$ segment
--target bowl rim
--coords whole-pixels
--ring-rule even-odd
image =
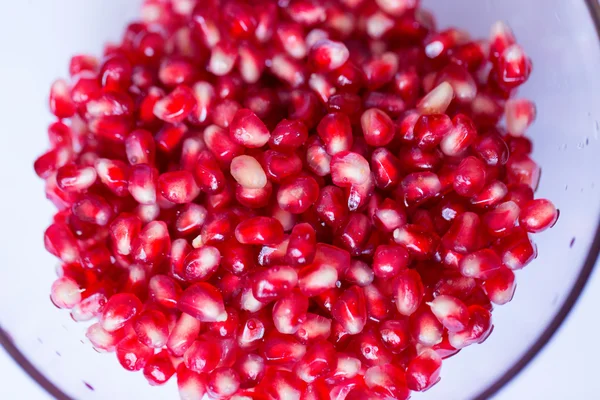
[[[550,341],[569,315],[579,299],[600,256],[600,221],[598,221],[596,232],[582,269],[569,294],[548,326],[524,355],[500,377],[495,380],[489,387],[476,396],[472,400],[487,400],[496,394],[522,372],[527,365],[537,356]],[[12,358],[31,378],[54,398],[58,400],[75,400],[66,394],[34,366],[16,346],[11,336],[0,326],[0,344]],[[586,5],[595,28],[600,41],[600,2],[596,0],[583,0]]]

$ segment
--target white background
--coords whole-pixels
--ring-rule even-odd
[[[574,399],[585,400],[597,398],[591,393],[600,393],[597,364],[600,359],[600,347],[595,340],[598,334],[598,304],[600,304],[600,262],[597,262],[596,268],[579,301],[565,323],[551,341],[522,373],[493,399],[504,400],[526,399],[535,400]],[[38,400],[51,399],[49,395],[23,372],[3,349],[0,349],[0,399],[19,399]],[[412,396],[416,400],[419,396]]]

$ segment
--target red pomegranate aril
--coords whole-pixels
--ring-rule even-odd
[[[396,243],[405,246],[413,256],[418,259],[427,259],[432,257],[437,249],[438,248],[440,239],[434,232],[431,232],[417,225],[408,224],[394,230],[393,234],[393,238]]]
[[[105,306],[103,310],[100,322],[101,322],[102,328],[109,332],[113,332],[123,327],[128,322],[132,320],[142,309],[142,303],[135,295],[128,293],[120,293],[111,297]]]
[[[223,353],[222,348],[218,343],[211,342],[206,340],[202,336],[194,341],[192,345],[185,351],[184,360],[185,366],[192,371],[199,373],[208,373],[217,368]]]
[[[373,260],[372,268],[375,276],[382,279],[386,279],[394,277],[402,270],[408,268],[410,261],[409,253],[404,247],[396,245],[381,245],[376,248]]]
[[[387,148],[378,148],[372,153],[371,160],[371,168],[373,172],[376,187],[384,190],[394,188],[399,183],[401,175],[399,165],[399,161]]]
[[[495,249],[497,251],[501,258],[503,265],[513,270],[522,269],[537,257],[537,248],[531,240],[526,232],[521,230],[516,230],[512,234],[500,240]]]
[[[362,331],[367,321],[367,308],[365,296],[362,288],[356,286],[352,286],[344,291],[334,304],[331,312],[333,317],[343,328],[347,332],[352,335],[356,335]]]
[[[63,309],[71,309],[80,303],[82,296],[82,290],[76,281],[66,276],[64,276],[57,279],[52,285],[50,294],[51,300],[56,307]]]
[[[155,142],[153,136],[148,130],[139,129],[132,132],[125,140],[125,147],[128,161],[131,165],[142,164],[146,164],[153,165],[155,158]]]
[[[331,170],[331,157],[326,151],[324,145],[318,144],[314,144],[307,148],[306,155],[306,159],[307,165],[310,171],[312,171],[315,175],[324,177],[330,174]]]
[[[176,370],[167,352],[166,351],[162,351],[150,357],[143,370],[144,376],[152,386],[161,385],[165,383],[175,374]]]
[[[477,138],[477,139],[473,144],[473,149],[478,156],[489,166],[498,166],[506,164],[509,156],[509,149],[506,143],[499,135],[492,133],[488,133]]]
[[[73,164],[67,164],[67,165],[60,167],[57,171],[56,179],[57,185],[61,190],[68,192],[82,192],[88,189],[95,183],[97,176],[96,170],[92,167],[79,168]]]
[[[348,346],[348,351],[353,351],[359,358],[363,366],[366,368],[374,366],[379,366],[391,364],[394,356],[383,344],[380,340],[376,332],[370,330],[366,330],[353,337],[352,340]]]
[[[450,118],[444,114],[434,114],[430,115],[421,115],[414,126],[414,134],[417,146],[425,150],[431,150],[440,144],[446,135],[450,132],[453,127],[453,124]]]
[[[75,113],[76,109],[70,95],[70,91],[68,83],[64,79],[59,79],[52,84],[50,92],[49,101],[50,111],[57,117],[61,119],[64,118],[71,118]]]
[[[443,326],[450,332],[459,332],[465,329],[469,321],[469,316],[467,306],[460,300],[454,297],[446,295],[440,295],[427,304],[430,306],[433,313]]]
[[[338,271],[333,265],[315,260],[312,264],[302,268],[298,273],[298,287],[305,296],[310,297],[316,296],[321,294],[332,288],[336,287],[336,283],[338,280]]]
[[[481,192],[471,198],[470,201],[471,204],[477,207],[484,208],[492,207],[497,205],[505,198],[508,193],[508,188],[503,182],[499,181],[494,181],[485,186]]]
[[[152,221],[145,226],[140,232],[137,238],[134,240],[131,254],[135,260],[142,263],[151,264],[165,256],[169,250],[171,242],[170,239],[168,229],[165,223],[161,221]]]
[[[317,71],[324,72],[328,72],[336,69],[344,65],[350,56],[348,48],[343,43],[326,39],[319,40],[311,46],[309,56],[309,61]]]
[[[137,336],[129,336],[120,341],[116,347],[116,355],[122,367],[130,371],[142,370],[154,354],[154,350],[138,341]]]
[[[240,205],[253,209],[261,208],[267,206],[269,202],[273,189],[271,182],[267,182],[267,184],[264,188],[256,189],[245,188],[240,185],[236,185],[236,199]]]
[[[406,385],[405,373],[402,368],[390,364],[388,365],[381,365],[371,367],[365,371],[364,377],[366,386],[378,396],[376,397],[400,399],[405,400],[409,398],[410,392]],[[364,397],[356,397],[366,399],[371,397],[366,396]]]
[[[208,280],[218,269],[221,259],[221,255],[218,249],[212,246],[205,246],[192,250],[185,258],[183,265],[183,277],[186,282],[195,282]]]
[[[371,229],[369,219],[366,215],[352,212],[335,233],[336,237],[334,243],[338,244],[353,254],[358,254],[366,243],[369,237]]]
[[[479,240],[481,233],[481,222],[479,216],[472,212],[464,212],[454,219],[450,228],[444,235],[441,241],[444,248],[461,254],[467,254],[475,251],[478,247]]]
[[[454,176],[454,181],[453,186],[455,191],[460,195],[466,197],[471,197],[479,193],[484,188],[486,177],[485,166],[482,161],[472,156],[468,156],[462,160],[458,167]]]
[[[98,196],[88,194],[83,196],[72,205],[72,214],[82,221],[85,222],[100,226],[106,226],[112,218],[112,207],[104,199]]]
[[[350,120],[346,114],[335,112],[326,115],[320,122],[317,128],[318,135],[324,142],[327,153],[332,156],[343,151],[348,151],[351,149],[353,142],[352,129]]]
[[[242,187],[250,189],[260,189],[265,187],[267,183],[267,177],[261,165],[254,157],[245,155],[234,157],[231,163],[230,170],[232,176]]]
[[[270,140],[270,134],[268,129],[262,121],[251,110],[245,109],[240,109],[235,114],[229,126],[229,130],[231,138],[233,141],[247,148],[258,148],[263,146]]]
[[[181,85],[175,88],[170,94],[155,103],[153,110],[154,115],[161,120],[170,123],[179,123],[184,121],[192,112],[196,104],[194,93],[189,87]]]
[[[195,339],[197,338],[201,328],[201,322],[192,316],[191,316],[183,312],[172,328],[167,341],[166,345],[171,354],[178,357],[182,357],[194,342]]]
[[[440,380],[440,374],[442,363],[442,359],[433,349],[424,349],[420,354],[409,363],[406,373],[406,379],[408,387],[412,390],[417,391],[424,391],[430,388]]]
[[[286,238],[277,245],[267,245],[262,247],[259,253],[258,259],[258,263],[263,266],[268,266],[285,263],[285,256],[287,252],[287,247],[289,242],[288,238]]]
[[[377,321],[381,321],[387,319],[389,315],[390,310],[388,298],[380,291],[376,285],[372,284],[363,288],[367,306],[367,314],[370,320]]]
[[[122,213],[113,220],[110,226],[110,237],[113,251],[120,255],[127,256],[131,254],[133,241],[136,239],[141,229],[142,223],[138,217],[130,214]]]
[[[527,56],[521,46],[516,44],[512,44],[505,49],[499,56],[496,66],[496,72],[498,83],[507,89],[512,89],[522,84],[527,81],[531,72],[532,66],[531,60]]]
[[[298,331],[305,320],[309,305],[308,300],[297,288],[277,300],[273,307],[272,313],[274,326],[277,331],[283,334],[294,334]]]
[[[498,255],[492,249],[482,249],[468,255],[461,259],[459,266],[459,271],[465,276],[480,279],[485,279],[495,273],[502,266],[502,262]]]
[[[414,341],[424,346],[429,347],[433,346],[441,342],[444,329],[444,326],[439,322],[438,318],[434,315],[429,306],[423,305],[414,313],[409,317],[409,330]]]
[[[240,377],[234,369],[230,368],[219,368],[210,373],[206,388],[208,394],[211,398],[226,399],[236,393],[240,386]]]
[[[361,117],[361,125],[364,137],[368,145],[376,147],[388,145],[393,140],[395,133],[395,129],[392,121],[388,115],[379,109],[371,108],[364,112]]]
[[[387,232],[392,232],[396,229],[405,225],[407,220],[406,212],[400,204],[391,199],[385,199],[374,212],[372,219],[374,224],[380,231]]]
[[[281,151],[292,151],[298,148],[305,143],[308,136],[308,130],[302,121],[294,120],[285,120],[285,119],[279,122],[273,131],[269,139],[269,147]]]
[[[311,383],[317,379],[328,374],[329,372],[337,362],[337,356],[336,351],[332,344],[324,339],[319,341],[315,342],[310,346],[302,359],[295,365],[294,369],[297,376],[304,382]]]
[[[191,172],[187,171],[175,171],[162,174],[158,177],[157,188],[162,196],[169,201],[176,204],[184,204],[192,202],[199,194],[200,190],[197,185]]]
[[[316,251],[316,232],[309,223],[302,223],[295,226],[294,227],[291,233],[286,255],[286,261],[293,266],[300,266],[309,264],[313,261]]]
[[[514,295],[516,288],[515,275],[513,271],[507,268],[502,268],[483,282],[482,287],[491,302],[498,305],[503,305],[511,301]]]
[[[483,215],[482,220],[483,223],[487,229],[488,233],[496,237],[500,237],[508,235],[515,226],[521,211],[518,205],[512,201],[507,201],[498,205],[492,210]]]
[[[157,200],[157,183],[158,175],[156,169],[146,164],[139,164],[132,166],[129,181],[128,190],[134,199],[141,204],[154,204]]]
[[[150,279],[148,284],[149,298],[153,300],[154,302],[167,309],[175,309],[180,296],[181,296],[182,290],[178,283],[170,277],[165,275],[155,275]]]
[[[57,148],[50,150],[41,156],[37,158],[34,164],[34,168],[36,173],[40,178],[45,179],[49,178],[52,173],[70,162],[72,158],[72,150],[65,146],[61,146]]]
[[[293,365],[299,361],[306,354],[306,346],[299,343],[292,337],[288,335],[279,334],[277,331],[273,332],[264,339],[260,353],[264,358],[267,364],[274,365]]]
[[[280,208],[293,214],[301,214],[308,210],[317,201],[319,194],[319,185],[313,177],[306,175],[300,175],[296,177],[288,179],[282,183],[277,192],[277,202]]]
[[[133,324],[133,328],[139,341],[148,347],[157,348],[161,348],[166,345],[169,334],[168,324],[168,320],[162,312],[154,310],[146,310],[137,316]]]
[[[283,239],[284,232],[281,223],[276,219],[268,217],[254,217],[241,222],[235,229],[235,236],[238,241],[243,244],[264,245],[274,245],[280,243]]]
[[[489,39],[490,45],[490,57],[493,62],[495,62],[505,50],[516,42],[514,35],[510,27],[506,23],[502,21],[498,21],[493,24],[490,30],[490,35]]]
[[[296,339],[303,344],[312,343],[320,339],[326,339],[330,337],[332,321],[329,319],[320,315],[307,312],[300,324],[298,329],[295,333]]]
[[[545,199],[536,199],[528,202],[521,211],[519,218],[519,225],[529,232],[536,233],[543,231],[553,226],[558,219],[559,213],[553,203]]]
[[[505,114],[507,130],[510,135],[517,137],[522,137],[535,119],[536,115],[536,108],[534,103],[527,99],[509,99],[505,105]]]
[[[417,271],[412,269],[405,269],[407,270],[402,270],[394,280],[393,287],[394,297],[396,306],[399,313],[406,316],[409,316],[416,312],[422,302],[424,295],[424,286],[421,277]]]
[[[107,302],[107,298],[105,294],[101,292],[93,294],[77,303],[71,310],[71,316],[73,320],[79,322],[88,321],[99,316]],[[69,290],[68,293],[69,293],[67,305],[73,304],[77,298],[77,294],[73,291]],[[53,303],[57,304],[57,301],[53,299]]]
[[[303,165],[302,161],[296,153],[287,154],[272,150],[267,150],[263,155],[263,161],[262,159],[263,168],[267,176],[267,178],[275,183],[282,183],[287,178],[297,175],[302,171]]]
[[[88,327],[85,335],[97,352],[111,352],[115,351],[116,346],[121,343],[124,336],[124,330],[118,330],[114,332],[108,332],[101,327],[101,323],[97,322]]]
[[[221,293],[213,286],[204,282],[199,282],[188,287],[181,296],[178,302],[178,306],[179,310],[190,315],[203,322],[221,322],[227,320],[227,314],[225,310]]]
[[[411,342],[408,320],[404,319],[400,319],[398,320],[388,320],[380,324],[378,329],[380,338],[383,344],[391,350],[392,352],[397,353],[401,352],[409,346]]]
[[[206,376],[192,371],[186,367],[184,363],[181,363],[177,368],[176,374],[177,378],[177,384],[180,398],[183,400],[202,400],[206,392]]]
[[[364,287],[369,285],[373,282],[375,275],[372,269],[365,262],[358,260],[353,260],[348,268],[344,273],[343,280],[348,283],[357,285],[361,287]]]
[[[336,154],[331,161],[331,177],[334,184],[340,187],[348,187],[352,185],[359,185],[365,183],[369,178],[370,169],[368,161],[362,155],[352,152],[344,151]]]
[[[189,203],[182,208],[175,222],[174,227],[176,232],[181,235],[187,235],[198,232],[207,219],[208,212],[204,206],[193,203]]]
[[[418,172],[407,175],[402,181],[401,184],[402,191],[404,195],[404,201],[407,206],[418,204],[436,196],[440,193],[441,185],[439,178],[435,173],[429,172]]]
[[[298,274],[295,269],[289,266],[282,265],[276,266],[260,271],[253,276],[252,289],[253,296],[259,301],[264,302],[268,302],[279,298],[287,293],[295,287],[298,282]]]
[[[217,161],[211,152],[207,150],[202,150],[198,156],[195,165],[194,174],[197,183],[201,190],[210,193],[221,193],[225,185],[225,177],[218,164]]]
[[[475,343],[482,343],[489,335],[493,327],[491,319],[491,312],[478,305],[471,305],[468,309],[470,316],[469,324],[465,330],[456,333],[450,332],[448,336],[449,342],[455,349],[461,349]]]
[[[441,151],[446,155],[450,157],[458,156],[465,152],[477,138],[477,131],[471,119],[467,116],[463,114],[458,114],[452,119],[453,126],[448,134],[444,136],[440,144]]]
[[[44,242],[46,250],[63,261],[68,264],[73,263],[78,261],[80,256],[80,252],[77,241],[67,226],[63,224],[56,223],[49,226],[45,232],[44,237]]]
[[[254,386],[263,378],[265,370],[265,360],[259,355],[251,353],[247,353],[239,357],[236,361],[234,368],[238,374],[240,379],[240,387],[245,388],[249,388]]]
[[[418,102],[417,107],[418,111],[422,114],[441,114],[445,112],[454,98],[454,91],[451,85],[446,82],[442,82],[432,90]]]

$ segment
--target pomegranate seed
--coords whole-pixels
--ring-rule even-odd
[[[412,225],[408,224],[396,229],[393,233],[393,237],[395,242],[406,247],[415,258],[422,259],[426,259],[432,257],[436,250],[439,244],[439,238],[436,234],[425,229],[417,225]]]
[[[281,298],[274,304],[272,312],[274,325],[278,332],[285,334],[294,334],[298,331],[305,320],[309,305],[306,297],[296,289]]]
[[[450,228],[444,235],[442,238],[442,245],[447,249],[462,254],[467,254],[473,252],[478,248],[478,244],[481,233],[481,224],[479,216],[477,214],[470,212],[464,212],[454,219]]]
[[[315,260],[313,263],[301,269],[298,273],[298,286],[304,295],[308,297],[316,296],[325,292],[329,289],[334,288],[338,279],[338,271],[333,265]]]
[[[376,186],[381,189],[389,189],[394,187],[400,182],[400,174],[399,161],[387,148],[378,148],[372,153],[371,160],[371,169],[373,170]]]
[[[249,353],[238,358],[234,367],[240,378],[240,387],[246,388],[255,386],[257,382],[261,380],[264,375],[265,369],[265,360],[260,356],[255,354]]]
[[[67,226],[63,224],[56,223],[49,226],[45,232],[44,237],[44,242],[46,250],[63,261],[65,263],[70,264],[78,261],[80,254],[77,242],[75,238]]]
[[[37,159],[34,164],[34,168],[36,173],[40,178],[45,179],[49,178],[52,173],[57,170],[66,165],[71,161],[72,151],[64,146],[49,151]]]
[[[322,119],[317,128],[319,136],[324,142],[327,153],[333,156],[334,155],[341,152],[350,150],[353,144],[352,129],[350,121],[347,115],[338,112],[328,114]]]
[[[499,83],[508,89],[512,89],[522,84],[528,80],[532,68],[531,61],[524,52],[524,51],[518,44],[512,44],[505,49],[499,56],[496,66],[497,76]]]
[[[294,120],[285,120],[285,119],[279,122],[273,131],[269,139],[269,146],[275,150],[284,151],[293,151],[305,143],[308,136],[308,130],[302,121]]]
[[[243,187],[249,189],[260,189],[265,187],[267,183],[267,178],[263,169],[258,161],[253,157],[245,155],[241,155],[234,158],[231,163],[230,171],[233,178]]]
[[[153,136],[148,130],[139,129],[132,132],[125,140],[125,146],[128,160],[131,165],[142,164],[146,164],[153,165],[155,158],[155,144]]]
[[[174,375],[176,371],[170,358],[166,351],[161,351],[161,352],[153,355],[146,364],[143,371],[145,378],[148,380],[149,384],[155,386],[164,384]]]
[[[264,146],[270,140],[270,133],[265,125],[251,110],[245,109],[241,109],[236,112],[232,121],[229,127],[230,134],[233,141],[247,148],[256,148]]]
[[[283,54],[276,54],[271,61],[271,72],[278,78],[292,87],[301,87],[306,81],[305,71],[302,66],[292,58]]]
[[[254,297],[259,301],[269,302],[269,301],[280,298],[296,286],[298,279],[298,274],[294,268],[281,265],[283,266],[277,266],[261,271],[254,275],[253,280],[252,292]]]
[[[500,201],[505,198],[508,193],[508,189],[504,183],[500,181],[494,181],[484,187],[484,188],[481,192],[474,196],[470,199],[470,203],[475,206],[483,208],[492,207],[498,205]]]
[[[440,147],[441,151],[446,155],[452,157],[458,156],[465,152],[476,139],[477,135],[477,132],[471,119],[463,114],[458,114],[452,119],[453,126],[448,134],[441,140]]]
[[[205,246],[193,250],[186,256],[183,265],[183,277],[186,282],[194,282],[207,280],[216,272],[221,260],[221,254],[217,248],[210,246]]]
[[[424,150],[431,150],[441,143],[445,136],[449,133],[453,126],[452,122],[448,116],[444,114],[434,114],[432,115],[422,115],[417,121],[414,127],[414,133],[417,145]]]
[[[447,82],[443,82],[437,86],[418,102],[417,107],[422,114],[443,114],[449,106],[455,94],[451,85]]]
[[[500,241],[497,247],[498,254],[500,255],[503,265],[513,270],[522,269],[534,259],[537,257],[537,248],[530,239],[526,232],[521,231],[517,231]]]
[[[491,275],[502,266],[502,262],[496,253],[489,249],[483,249],[470,254],[461,259],[459,266],[460,272],[465,276],[480,279],[485,279]]]
[[[490,133],[480,136],[473,145],[473,148],[478,156],[489,166],[505,165],[509,156],[509,150],[505,141],[498,135]]]
[[[444,295],[440,295],[428,304],[430,306],[433,313],[443,326],[451,332],[459,332],[465,329],[469,320],[469,316],[467,306],[460,300],[451,296]]]
[[[62,309],[71,309],[80,303],[82,298],[81,293],[82,291],[76,281],[68,277],[64,276],[59,278],[52,284],[51,293],[51,299],[54,305]]]
[[[440,373],[442,362],[441,358],[433,349],[424,349],[420,354],[409,363],[406,373],[406,379],[408,387],[412,390],[417,391],[424,391],[430,388],[440,380]]]
[[[510,99],[506,102],[505,109],[505,113],[507,129],[509,134],[516,137],[520,137],[523,136],[528,128],[533,122],[536,116],[536,109],[534,103],[526,99]]]
[[[201,338],[195,340],[189,349],[185,352],[184,359],[185,366],[192,371],[199,373],[207,373],[213,371],[218,365],[222,355],[222,348],[219,344],[210,342]]]
[[[227,320],[227,314],[224,307],[221,293],[213,286],[207,283],[201,282],[189,286],[182,294],[178,302],[178,307],[181,311],[190,315],[203,322],[219,322]]]
[[[365,331],[354,337],[352,341],[348,346],[349,349],[354,351],[361,361],[362,365],[366,368],[374,366],[380,366],[392,363],[393,355],[383,344],[379,339],[377,333],[370,331]]]
[[[102,313],[101,320],[102,328],[108,332],[113,332],[123,327],[128,322],[134,318],[142,309],[142,304],[138,298],[134,295],[129,293],[120,293],[111,297],[105,306]]]
[[[207,218],[207,211],[205,207],[194,203],[189,203],[182,208],[175,222],[175,230],[181,235],[187,235],[198,232],[205,222]]]
[[[384,322],[379,325],[379,333],[382,343],[395,353],[401,352],[409,346],[410,342],[410,335],[408,321],[403,319],[401,320],[389,320]]]
[[[333,305],[332,311],[332,315],[337,322],[343,327],[345,331],[352,335],[361,333],[366,323],[367,317],[366,318],[367,310],[365,296],[361,287],[353,286],[342,293],[342,294]]]
[[[321,340],[311,345],[304,356],[295,366],[295,372],[298,377],[305,382],[310,383],[314,382],[318,378],[328,374],[332,367],[337,361],[337,356],[336,351],[332,344],[325,340]]]
[[[103,293],[99,292],[91,295],[88,297],[82,300],[71,309],[71,316],[76,322],[88,321],[100,315],[107,301],[107,296]],[[73,294],[74,297],[78,295],[73,292],[68,292]],[[70,298],[68,303],[72,304],[76,301],[70,301]],[[57,303],[54,299],[53,303]]]
[[[485,165],[478,159],[472,156],[468,156],[461,161],[455,173],[453,186],[455,191],[460,195],[466,197],[471,197],[481,192],[481,191],[485,185],[486,174],[485,169]]]
[[[65,118],[71,118],[75,113],[76,109],[70,95],[69,86],[65,80],[59,79],[52,84],[49,99],[50,112],[60,119]]]
[[[169,250],[170,244],[170,239],[167,226],[163,221],[152,221],[145,226],[140,232],[138,236],[133,242],[132,251],[133,258],[138,262],[150,264],[164,257]]]
[[[424,288],[419,274],[413,270],[407,269],[399,273],[394,283],[395,300],[397,309],[400,314],[408,316],[412,315],[420,305],[424,295]]]
[[[118,344],[122,343],[124,334],[123,330],[118,330],[114,332],[108,332],[101,327],[101,323],[98,322],[89,326],[86,332],[86,336],[93,346],[96,351],[101,352],[113,352]],[[148,348],[150,351],[152,350]]]
[[[116,354],[121,366],[127,370],[132,371],[142,370],[154,354],[154,350],[151,348],[146,346],[138,341],[137,337],[131,336],[120,341],[116,347]]]
[[[368,161],[362,155],[352,152],[344,151],[336,154],[331,161],[331,177],[334,184],[341,187],[348,187],[352,185],[360,185],[366,182],[369,178],[370,169]]]
[[[194,93],[189,87],[181,85],[177,87],[167,96],[155,103],[153,110],[154,115],[161,120],[171,123],[179,123],[184,121],[192,112],[196,104]]]
[[[149,280],[148,289],[150,298],[161,306],[168,309],[173,309],[177,307],[177,303],[182,291],[180,286],[171,277],[164,275],[155,275]]]
[[[309,264],[313,261],[316,251],[316,234],[314,229],[309,223],[303,223],[297,225],[294,227],[290,236],[290,240],[287,248],[286,259],[289,264],[296,266],[300,266]]]
[[[398,70],[399,59],[397,54],[390,52],[386,52],[382,54],[374,57],[363,65],[363,69],[369,89],[374,90],[378,89],[392,81]]]
[[[489,335],[493,327],[491,320],[491,312],[478,305],[471,305],[468,309],[470,316],[469,324],[465,330],[456,333],[450,332],[448,336],[451,346],[457,349],[461,349],[475,343],[482,343]]]
[[[302,161],[295,153],[287,154],[271,150],[267,150],[263,156],[263,166],[268,179],[272,180],[273,182],[280,183],[289,177],[299,174],[302,170]]]
[[[486,227],[489,234],[498,237],[505,236],[510,233],[515,226],[520,213],[520,208],[514,201],[508,201],[498,205],[492,210],[483,215],[483,223]]]
[[[402,190],[404,194],[404,201],[407,206],[421,203],[439,194],[441,190],[441,184],[438,176],[431,172],[420,172],[407,175],[401,182]]]
[[[511,29],[507,26],[505,22],[501,21],[498,21],[492,25],[490,32],[490,57],[492,61],[496,61],[504,51],[507,48],[515,43],[515,38],[513,33]]]
[[[404,371],[400,368],[391,364],[385,365],[373,366],[367,369],[365,372],[364,378],[366,386],[374,393],[385,398],[404,399],[408,399],[410,393],[407,384]],[[366,399],[371,397],[360,397]]]
[[[384,146],[390,143],[394,137],[395,131],[393,123],[387,114],[380,110],[372,108],[364,112],[361,117],[361,126],[366,142],[371,146]]]
[[[306,313],[299,326],[297,331],[294,333],[297,340],[304,344],[315,341],[319,339],[326,339],[330,337],[332,320],[313,313]]]
[[[519,154],[511,156],[506,165],[506,179],[509,184],[525,184],[530,186],[534,190],[536,189],[540,178],[540,168],[533,160],[526,155],[517,155]]]
[[[163,197],[169,201],[176,204],[182,204],[189,203],[195,199],[199,194],[200,190],[197,185],[191,172],[187,171],[176,171],[162,174],[158,177],[157,186],[158,190]]]
[[[183,312],[171,330],[166,345],[170,352],[177,357],[183,356],[193,343],[200,331],[201,327],[201,323],[195,318]]]
[[[302,214],[317,201],[319,194],[319,186],[315,179],[309,176],[301,175],[285,181],[280,187],[277,193],[277,201],[280,208],[295,214]]]
[[[138,235],[141,229],[142,223],[138,217],[133,215],[123,213],[113,220],[110,226],[110,236],[113,249],[118,254],[125,256],[130,255],[132,250],[132,244],[134,240]]]
[[[514,272],[507,268],[502,268],[489,278],[481,285],[490,300],[495,304],[502,305],[511,301],[514,295],[516,289],[516,285]]]
[[[97,176],[96,170],[92,167],[79,168],[73,164],[68,164],[63,166],[57,170],[56,180],[58,188],[66,192],[82,192],[88,189],[95,183]]]
[[[557,208],[548,200],[544,199],[536,199],[528,202],[522,210],[519,216],[519,225],[529,232],[535,233],[543,231],[555,224],[559,215]]]
[[[373,282],[375,275],[372,269],[364,262],[357,260],[353,260],[348,268],[344,273],[344,281],[353,284],[363,287],[370,285]]]
[[[210,193],[218,193],[223,191],[225,184],[225,177],[218,164],[217,161],[211,152],[207,150],[202,150],[198,156],[195,165],[194,175],[197,183],[201,190]]]
[[[382,279],[391,278],[397,275],[402,270],[407,268],[410,261],[408,252],[404,247],[396,245],[381,245],[376,248],[373,260],[372,268],[375,276]]]
[[[178,366],[176,373],[179,395],[182,400],[202,400],[206,392],[206,376],[190,370],[183,363]]]
[[[274,218],[264,217],[255,217],[241,222],[235,229],[235,236],[238,241],[243,244],[251,244],[260,245],[279,244],[283,239],[283,228],[280,222]]]
[[[146,346],[154,348],[161,348],[166,345],[169,333],[167,319],[164,314],[159,311],[153,310],[148,310],[141,313],[135,320],[133,327],[137,335],[138,340]]]
[[[306,346],[303,345],[295,341],[295,339],[288,335],[283,335],[276,332],[265,338],[261,352],[266,362],[271,365],[286,365],[296,363],[306,354]],[[268,382],[266,375],[262,382]]]
[[[370,222],[367,216],[357,213],[351,213],[338,229],[336,235],[335,243],[338,243],[349,251],[354,254],[358,254],[365,244],[369,237],[370,231]]]

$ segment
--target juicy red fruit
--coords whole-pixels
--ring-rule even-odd
[[[145,0],[140,21],[129,24],[120,42],[106,47],[104,60],[80,54],[71,60],[68,79],[56,79],[50,90],[49,107],[56,120],[48,127],[49,150],[34,162],[35,173],[45,181],[45,194],[60,209],[44,236],[44,246],[62,262],[50,291],[51,301],[78,321],[98,320],[85,333],[97,351],[114,351],[123,368],[142,371],[150,385],[163,385],[176,373],[180,396],[185,399],[360,399],[407,399],[412,391],[426,391],[439,381],[442,360],[486,339],[493,329],[491,309],[512,300],[517,284],[514,270],[522,269],[538,255],[531,235],[554,226],[560,213],[550,200],[533,198],[542,169],[531,157],[532,141],[525,136],[537,116],[534,102],[514,96],[532,72],[531,61],[506,24],[494,24],[489,40],[472,39],[457,27],[439,31],[434,17],[415,0],[350,0],[324,5],[311,0],[249,2],[243,1]]]

